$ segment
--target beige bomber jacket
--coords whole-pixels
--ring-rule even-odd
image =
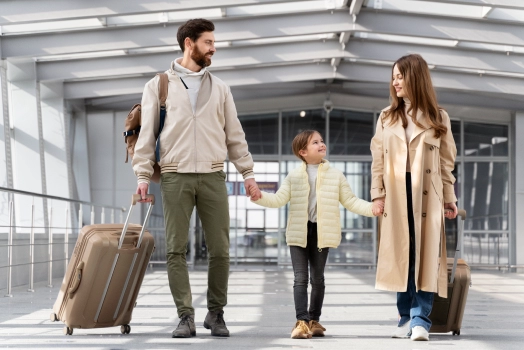
[[[340,210],[339,203],[352,212],[366,216],[374,216],[372,212],[372,203],[356,197],[342,172],[337,169],[330,167],[328,161],[324,160],[319,166],[316,183],[318,248],[336,248],[340,244],[341,238]],[[253,202],[266,207],[277,208],[283,206],[290,202],[289,215],[286,232],[286,240],[288,245],[306,247],[307,243],[308,199],[310,189],[305,161],[301,167],[294,169],[288,174],[279,190],[274,194],[262,192],[262,198]]]
[[[190,173],[208,173],[222,170],[227,155],[244,178],[254,175],[253,170],[254,163],[245,138],[245,134],[239,121],[230,88],[222,81],[207,71],[204,73],[196,104],[196,113],[194,113],[185,87],[172,67],[166,72],[169,78],[168,95],[166,102],[166,115],[164,127],[160,135],[160,163],[161,173],[171,172]],[[142,98],[142,124],[133,159],[132,164],[139,183],[143,182],[148,183],[152,175],[155,162],[155,148],[160,120],[159,89],[159,77],[155,76],[145,86]]]

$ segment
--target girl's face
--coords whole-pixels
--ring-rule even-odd
[[[404,89],[404,78],[402,74],[400,72],[396,64],[393,69],[393,71],[392,84],[396,91],[397,97],[401,97],[402,98],[407,96]]]
[[[310,138],[308,142],[307,148],[305,150],[301,150],[299,153],[306,161],[306,163],[311,164],[319,164],[326,155],[326,146],[320,134],[315,132]]]

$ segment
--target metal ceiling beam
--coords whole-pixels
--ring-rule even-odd
[[[348,43],[346,47],[347,57],[359,58],[372,60],[389,61],[393,62],[404,55],[416,53],[424,57],[428,64],[440,67],[447,67],[483,71],[517,73],[524,74],[524,55],[508,55],[498,52],[474,51],[457,47],[442,47],[402,43],[382,42],[352,38]]]
[[[514,9],[524,9],[524,2],[517,0],[438,0],[438,2],[443,3],[447,3],[461,5],[468,5],[487,6],[491,6],[499,8]],[[435,0],[419,0],[417,1],[435,2]]]
[[[475,51],[454,47],[450,48],[411,44],[371,41],[354,39],[349,41],[344,52],[338,42],[334,41],[320,42],[322,41],[292,43],[244,47],[232,47],[219,49],[213,59],[212,71],[237,69],[243,67],[250,66],[280,64],[319,60],[361,59],[394,62],[401,56],[412,53],[417,53],[422,55],[430,65],[434,65],[438,68],[445,67],[473,70],[480,72],[492,72],[496,75],[500,73],[523,73],[524,63],[524,56],[508,56],[503,53]],[[182,54],[173,52],[157,54],[122,56],[83,60],[37,62],[37,77],[38,81],[61,80],[90,79],[102,79],[126,75],[147,74],[152,75],[168,69],[170,62]]]
[[[484,76],[470,74],[458,72],[449,72],[435,70],[431,71],[434,87],[467,92],[470,91],[477,92],[494,93],[498,94],[501,93],[519,96],[524,96],[524,79],[508,78],[504,77]],[[380,82],[389,81],[391,72],[391,67],[387,66],[383,66],[349,63],[342,63],[337,70],[337,78],[351,81],[374,82]]]
[[[356,23],[365,28],[367,32],[432,38],[473,42],[514,46],[524,46],[524,27],[522,24],[500,23],[488,22],[484,20],[473,20],[455,17],[437,17],[428,15],[416,14],[383,12],[362,8]]]
[[[310,64],[256,68],[240,69],[216,72],[216,76],[225,81],[228,85],[233,87],[238,86],[252,85],[285,82],[292,82],[322,80],[328,79],[333,77],[333,72],[329,63],[321,64],[314,64]],[[111,96],[142,93],[145,83],[152,77],[134,77],[132,78],[99,80],[93,81],[88,81],[68,82],[64,83],[64,98],[69,99],[106,97]]]
[[[198,10],[210,8],[252,5],[280,3],[301,1],[303,0],[215,0],[211,1],[197,0],[188,1],[184,0],[159,1],[157,0],[128,0],[124,1],[116,0],[70,0],[66,1],[60,0],[28,0],[24,1],[0,1],[0,25],[5,24],[15,24],[27,22],[35,22],[59,20],[67,20],[94,17],[98,17],[139,14],[155,12]]]
[[[136,74],[148,74],[153,75],[159,72],[169,69],[172,60],[183,55],[179,52],[169,52],[169,53],[123,56],[83,60],[37,62],[37,77],[38,81],[57,80],[93,79]],[[220,48],[214,56],[211,70],[236,69],[240,67],[247,66],[278,64],[300,61],[310,61],[322,59],[330,59],[334,57],[343,58],[346,54],[337,40],[323,42],[319,40],[318,42],[304,42],[243,47]]]
[[[176,39],[177,28],[179,24],[169,23],[165,27],[161,25],[103,29],[73,32],[18,36],[5,36],[1,42],[3,57],[16,57],[21,56],[32,57],[61,54],[137,48],[144,47],[169,46],[179,45]],[[245,40],[296,35],[317,34],[357,30],[365,31],[364,27],[352,23],[348,11],[336,11],[332,14],[327,12],[277,16],[265,16],[249,18],[236,18],[224,19],[215,21],[216,29],[214,33],[217,41],[226,41]]]
[[[227,41],[244,40],[291,35],[350,32],[356,31],[444,39],[493,44],[524,46],[524,26],[519,25],[473,21],[457,18],[448,18],[398,13],[370,12],[363,9],[358,16],[357,23],[351,23],[351,17],[346,12],[300,14],[296,15],[233,19],[217,21],[217,27],[215,34],[217,41]],[[144,47],[177,45],[175,36],[176,26],[170,24],[165,27],[161,26],[152,26],[73,32],[75,33],[46,34],[31,36],[18,36],[4,37],[0,43],[3,57],[55,55],[60,54],[136,48]]]
[[[287,82],[324,81],[328,79],[337,79],[354,82],[375,83],[389,82],[391,71],[389,66],[374,65],[342,62],[334,74],[329,63],[313,64],[300,64],[281,66],[240,69],[216,72],[216,76],[223,80],[232,87],[249,86],[272,83]],[[505,77],[489,77],[457,72],[449,72],[433,70],[432,75],[435,87],[440,88],[465,92],[478,92],[524,96],[524,80]],[[135,77],[131,78],[70,82],[64,84],[64,95],[65,99],[104,97],[131,94],[138,94],[142,92],[144,85],[151,77]]]
[[[350,14],[355,16],[358,15],[362,7],[364,0],[351,0],[351,3],[349,8],[350,10]]]

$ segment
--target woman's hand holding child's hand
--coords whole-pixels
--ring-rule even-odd
[[[376,198],[374,201],[373,199],[372,208],[373,215],[378,216],[382,214],[384,209],[385,202],[385,198]]]

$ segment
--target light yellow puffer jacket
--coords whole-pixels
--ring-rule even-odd
[[[330,167],[328,161],[324,160],[319,166],[316,183],[318,248],[336,248],[341,242],[341,229],[339,203],[352,212],[366,216],[373,216],[372,209],[372,203],[358,198],[353,193],[343,173],[337,169]],[[290,201],[289,214],[286,232],[286,240],[288,245],[306,247],[307,243],[308,199],[310,189],[305,161],[301,167],[294,169],[288,174],[279,190],[274,194],[262,192],[262,198],[253,202],[265,207],[277,208],[285,205]]]

